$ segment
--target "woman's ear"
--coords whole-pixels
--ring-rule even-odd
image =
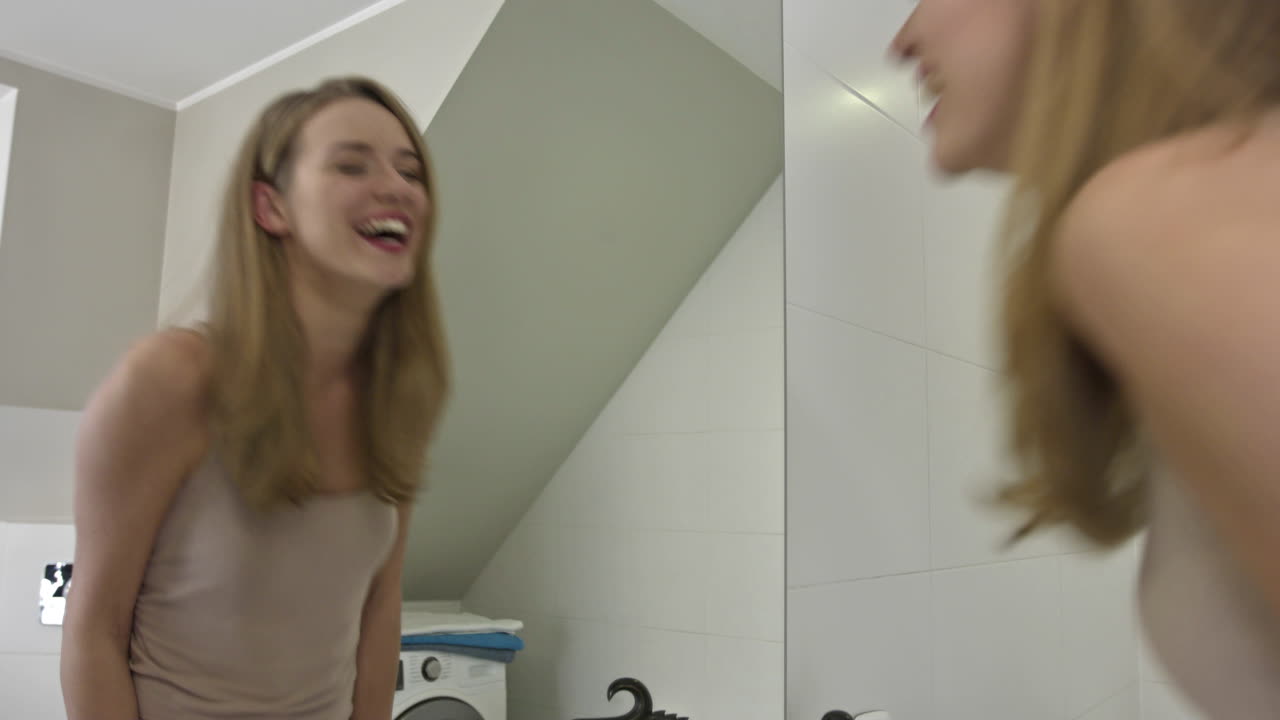
[[[283,199],[277,189],[267,182],[261,181],[255,181],[252,187],[253,210],[255,222],[270,235],[277,238],[289,235],[289,227],[287,219],[283,211]]]

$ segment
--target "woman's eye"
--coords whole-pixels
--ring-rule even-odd
[[[424,182],[423,173],[416,170],[402,170],[401,173],[403,177],[413,182]]]
[[[342,173],[348,175],[358,175],[364,173],[364,166],[356,164],[340,164],[336,168]]]

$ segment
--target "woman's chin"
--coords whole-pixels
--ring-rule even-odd
[[[967,158],[965,153],[958,152],[953,148],[935,138],[931,148],[930,163],[933,170],[937,175],[949,179],[964,175],[976,169],[976,165]]]
[[[1008,172],[1007,153],[993,149],[977,147],[973,144],[959,143],[946,137],[935,134],[930,147],[930,164],[934,172],[942,178],[951,179],[971,174],[977,172],[1003,174]]]

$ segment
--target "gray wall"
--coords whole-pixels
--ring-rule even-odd
[[[0,405],[64,409],[79,409],[93,387],[132,338],[154,328],[158,301],[175,113],[0,58],[0,83],[19,88],[0,256]]]
[[[426,132],[439,176],[441,222],[437,255],[443,307],[456,376],[456,388],[432,454],[427,489],[415,513],[405,568],[405,595],[418,600],[452,600],[461,597],[633,368],[695,283],[782,170],[782,98],[779,92],[656,3],[588,0],[507,0]]]

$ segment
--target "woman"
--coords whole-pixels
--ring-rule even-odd
[[[426,149],[406,109],[388,90],[368,79],[347,77],[279,98],[262,113],[245,140],[232,172],[221,218],[209,320],[200,331],[169,329],[139,341],[91,397],[78,441],[75,498],[75,589],[69,599],[63,637],[62,680],[69,719],[281,718],[386,720],[390,715],[398,662],[402,563],[411,507],[446,388],[446,360],[430,262],[434,212]]]
[[[922,0],[893,43],[895,54],[918,65],[924,86],[938,100],[930,119],[934,165],[949,175],[985,169],[1012,173],[1015,183],[1006,234],[1004,320],[1007,377],[1012,403],[1012,446],[1024,478],[1005,492],[1005,499],[1030,512],[1023,532],[1065,522],[1103,545],[1117,545],[1147,526],[1150,530],[1139,591],[1146,635],[1171,676],[1210,718],[1280,718],[1280,442],[1280,224],[1280,112],[1280,3],[1260,0]]]

